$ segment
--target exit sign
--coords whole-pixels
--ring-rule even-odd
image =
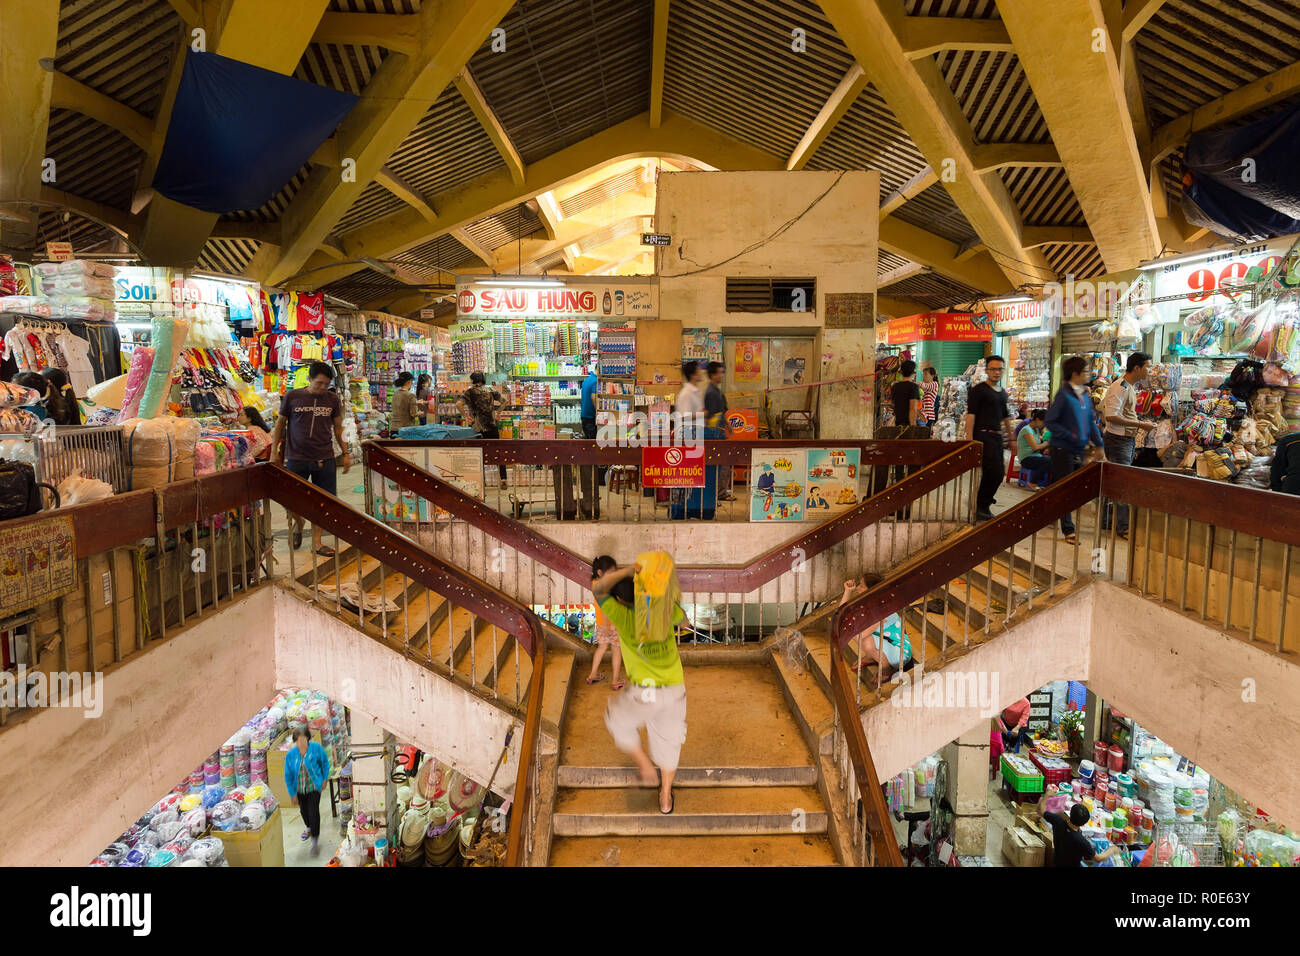
[[[46,242],[46,251],[47,259],[51,261],[65,261],[73,259],[73,250],[71,242]]]
[[[666,246],[671,243],[671,236],[667,234],[641,233],[641,245]]]

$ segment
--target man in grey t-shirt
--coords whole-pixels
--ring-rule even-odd
[[[283,399],[271,441],[271,460],[332,495],[336,495],[336,471],[334,441],[344,450],[342,460],[345,475],[352,464],[342,436],[342,399],[335,393],[328,390],[334,376],[333,368],[325,362],[312,362],[308,369],[309,386],[288,392]],[[303,520],[290,514],[292,544],[295,549],[301,545]],[[313,525],[313,547],[319,555],[330,557],[335,553],[332,548],[322,546],[320,528]]]

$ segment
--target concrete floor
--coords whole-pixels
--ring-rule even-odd
[[[310,841],[299,838],[304,829],[300,811],[297,807],[286,804],[281,807],[285,863],[285,867],[324,867],[337,851],[342,839],[338,818],[333,815],[328,795],[323,795],[321,802],[321,823],[318,855],[312,856],[309,851]]]

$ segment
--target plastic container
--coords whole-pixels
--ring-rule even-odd
[[[1108,745],[1103,741],[1095,741],[1094,747],[1092,764],[1103,767],[1107,766],[1108,760]]]
[[[1124,762],[1124,751],[1117,746],[1112,746],[1109,751],[1109,759],[1108,763],[1109,769],[1113,772],[1118,773],[1123,770]]]

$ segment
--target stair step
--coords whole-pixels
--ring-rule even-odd
[[[778,835],[659,837],[557,837],[552,841],[549,862],[550,866],[633,866],[656,867],[709,866],[726,867],[753,866],[835,866],[837,861],[829,839],[823,834],[804,833]]]
[[[753,787],[814,786],[818,780],[816,766],[735,767],[679,767],[674,780],[674,787]],[[562,788],[586,789],[607,788],[629,788],[638,785],[639,776],[635,767],[611,767],[562,765],[557,770],[557,785]]]
[[[800,658],[790,659],[783,648],[774,647],[771,652],[772,658],[792,712],[804,735],[805,741],[813,751],[820,750],[820,737],[825,727],[832,719],[834,710],[830,697],[820,684],[815,672],[816,664],[810,659],[811,649]],[[806,643],[802,649],[807,649]]]
[[[605,789],[566,789],[558,791],[552,829],[556,836],[647,835],[705,836],[717,834],[769,834],[824,833],[827,829],[827,814],[816,787],[778,787],[685,788],[674,790],[675,810],[671,815],[659,812],[657,788]]]

